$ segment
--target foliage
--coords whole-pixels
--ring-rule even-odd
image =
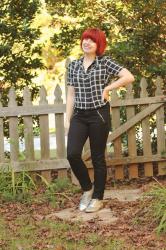
[[[64,207],[66,199],[71,199],[68,197],[80,191],[80,189],[72,184],[69,178],[61,178],[56,179],[49,183],[43,176],[38,174],[42,181],[46,186],[45,195],[46,200],[50,202],[51,203],[53,207]]]
[[[0,79],[2,94],[2,103],[6,106],[8,100],[7,95],[8,91],[11,86],[14,86],[17,94],[17,100],[19,105],[22,101],[22,99],[20,91],[26,86],[29,86],[32,92],[32,100],[38,94],[39,87],[32,83],[32,79],[36,74],[36,70],[43,67],[41,60],[39,57],[41,50],[40,46],[35,45],[35,43],[39,37],[40,33],[39,29],[32,27],[33,20],[39,11],[40,1],[38,0],[31,1],[31,0],[5,0],[0,2],[0,15],[1,19],[0,24]]]
[[[134,97],[140,97],[140,80],[142,76],[146,77],[148,85],[147,88],[149,96],[154,96],[156,76],[161,76],[164,80],[165,84],[166,67],[165,50],[165,43],[164,36],[166,20],[165,15],[165,0],[146,0],[148,1],[140,0],[115,0],[97,0],[93,1],[87,0],[62,0],[60,1],[46,0],[48,10],[53,16],[52,26],[56,25],[60,28],[55,33],[52,39],[54,46],[59,52],[59,56],[65,57],[70,56],[79,57],[81,53],[80,46],[80,39],[82,31],[89,27],[98,27],[105,31],[108,40],[108,44],[106,54],[110,55],[114,60],[128,69],[135,75],[134,90]],[[156,126],[155,120],[150,119],[150,127],[152,132]],[[122,122],[126,121],[125,112],[120,109]],[[153,138],[153,151],[157,152],[157,146],[155,138]],[[140,152],[142,147],[138,139],[137,142]],[[126,136],[123,139],[126,145]],[[165,89],[164,84],[161,88]]]
[[[31,202],[32,200],[32,194],[34,190],[36,190],[41,187],[41,183],[37,182],[32,178],[28,172],[23,171],[19,173],[15,173],[12,168],[8,167],[10,168],[4,170],[0,172],[0,198],[4,201],[10,201]],[[35,175],[40,177],[42,182],[45,186],[43,194],[33,198],[34,201],[49,201],[55,208],[55,206],[59,206],[63,207],[66,201],[66,200],[71,199],[68,197],[80,191],[79,187],[74,186],[68,178],[64,178],[56,179],[49,183],[42,175],[37,174]]]
[[[0,172],[0,196],[3,200],[8,201],[14,200],[15,201],[27,201],[30,199],[31,193],[31,192],[36,186],[30,175],[29,175],[23,171],[19,173],[14,173],[13,169],[9,168],[8,170]]]
[[[157,225],[156,231],[158,234],[165,233],[166,233],[166,187],[160,185],[154,185],[152,189],[149,192],[145,193],[144,197],[148,197],[151,201],[148,211],[148,213],[151,217],[152,214],[152,218],[156,221],[158,226]]]
[[[86,225],[79,222],[74,222],[59,220],[55,218],[50,218],[44,215],[41,215],[43,208],[39,207],[31,207],[29,212],[27,208],[21,209],[16,216],[11,217],[12,211],[16,207],[12,207],[13,209],[6,209],[11,211],[6,215],[7,218],[1,215],[0,224],[0,247],[5,250],[9,249],[14,250],[23,249],[30,250],[35,249],[37,250],[42,249],[73,250],[77,249],[82,250],[89,249],[102,250],[100,249],[109,250],[117,250],[128,249],[124,241],[120,237],[114,236],[103,235],[103,231],[102,227],[96,226],[91,223],[91,227],[87,227],[86,230],[81,229]],[[44,211],[50,214],[50,207],[46,206]],[[131,247],[130,250],[135,250],[136,248]],[[41,213],[38,216],[34,213]],[[11,220],[9,222],[9,217]]]
[[[108,48],[107,53],[111,55],[114,59],[129,69],[137,76],[138,81],[142,75],[151,78],[157,75],[165,76],[166,71],[164,55],[164,28],[165,24],[164,5],[165,1],[161,0],[148,1],[139,0],[125,1],[117,0],[119,1],[111,0],[104,1],[100,0],[93,1],[87,0],[75,0],[73,1],[69,0],[59,1],[47,0],[48,9],[54,18],[53,23],[59,25],[59,31],[56,32],[52,40],[56,48],[65,56],[70,55],[74,45],[79,44],[79,41],[82,31],[88,27],[96,26],[104,30],[108,38]]]

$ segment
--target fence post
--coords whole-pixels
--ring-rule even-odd
[[[137,156],[136,138],[136,130],[134,125],[132,128],[127,131],[128,139],[128,152],[129,156],[133,157]],[[129,178],[138,178],[138,164],[130,164],[129,167]],[[127,105],[126,110],[127,121],[131,118],[135,116],[135,107],[133,106],[128,106]],[[126,99],[133,99],[133,95],[132,86],[130,83],[127,87]]]
[[[64,121],[64,114],[62,113],[58,113],[60,114],[55,114],[55,124],[56,134],[57,154],[57,158],[64,158],[66,157],[65,142],[65,138]],[[58,84],[55,89],[54,96],[55,94],[55,99],[54,103],[57,104],[63,103],[63,101],[61,97],[62,96],[62,92],[60,87]],[[67,170],[59,170],[58,173],[58,177],[67,177]]]
[[[156,112],[156,117],[157,135],[157,148],[158,154],[162,155],[162,153],[166,153],[166,142],[165,138],[164,123],[164,104],[163,106],[159,108]],[[162,88],[161,89],[163,82],[161,78],[162,77],[157,77],[156,83],[156,90],[155,92],[156,96],[159,95],[163,95]],[[166,162],[158,162],[158,175],[162,175],[166,174]]]
[[[3,119],[4,118],[0,117],[0,162],[3,163],[5,159],[4,150],[4,131],[3,133],[4,129],[3,124]],[[2,104],[0,100],[0,110],[2,108]],[[1,100],[1,96],[0,94],[0,98]]]
[[[120,126],[120,114],[119,107],[112,107],[112,129],[114,130]],[[114,157],[118,157],[121,158],[122,156],[122,152],[121,137],[119,137],[113,141],[114,147]],[[122,165],[117,165],[115,168],[115,178],[118,179],[123,179],[124,176],[123,167]],[[111,94],[111,101],[113,102],[117,100],[118,100],[118,96],[116,90],[113,90]]]
[[[48,114],[43,114],[45,115],[39,115],[39,119],[40,133],[40,138],[41,154],[41,158],[42,160],[46,160],[50,158],[49,141],[49,127],[48,118]],[[40,99],[39,104],[40,106],[49,104],[46,98],[46,90],[44,86],[43,85],[40,89]],[[49,182],[51,181],[51,170],[45,170],[41,171],[42,176]]]
[[[150,116],[147,116],[147,117],[143,119],[141,123],[142,125],[142,130],[143,148],[143,155],[151,157],[152,155],[151,141],[150,128],[150,124],[149,120]],[[144,170],[145,176],[153,176],[153,165],[150,161],[149,163],[144,163]],[[141,93],[140,97],[148,97],[147,89],[147,82],[145,78],[142,78],[141,81]],[[146,105],[141,105],[141,110],[145,109],[148,106]]]
[[[24,130],[25,148],[25,156],[27,160],[34,160],[34,149],[33,132],[33,125],[32,116],[25,116],[23,117],[24,125]],[[31,94],[30,91],[27,86],[24,89],[23,98],[24,98],[23,102],[23,106],[28,107],[28,106],[32,106],[31,98]]]
[[[9,120],[9,126],[10,144],[10,157],[11,161],[17,161],[19,157],[19,142],[18,125],[18,118],[16,117],[10,117]],[[9,92],[9,100],[8,107],[15,108],[17,107],[16,99],[16,95],[15,92],[14,87],[11,87],[10,91]]]

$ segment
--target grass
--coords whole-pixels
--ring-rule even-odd
[[[151,201],[149,207],[149,215],[152,215],[152,217],[156,222],[158,226],[156,227],[156,231],[158,235],[162,233],[166,233],[166,187],[163,186],[159,184],[155,184],[149,192],[145,193],[145,197],[148,197],[150,200]]]
[[[72,199],[74,195],[80,192],[80,188],[73,185],[70,180],[66,178],[56,179],[49,183],[42,176],[38,175],[42,180],[36,184],[33,180],[26,172],[19,173],[16,174],[9,169],[9,172],[0,172],[0,200],[2,207],[2,212],[0,220],[0,249],[5,250],[17,250],[21,249],[28,250],[47,250],[56,249],[73,250],[122,250],[126,249],[131,250],[135,250],[134,247],[127,248],[125,243],[120,237],[118,238],[104,235],[95,223],[90,226],[88,226],[80,222],[65,222],[54,217],[48,217],[44,215],[45,209],[47,216],[57,210],[53,208],[62,209],[66,207],[67,198]],[[142,198],[148,201],[143,203],[143,209],[145,209],[149,218],[146,223],[148,223],[154,220],[157,226],[156,231],[159,234],[166,232],[166,189],[163,185],[155,184]],[[142,215],[138,214],[133,219],[133,225],[141,225]],[[42,192],[38,192],[38,188],[41,184]],[[17,210],[15,213],[15,206]],[[5,213],[3,209],[7,210]],[[7,204],[3,207],[5,203]]]
[[[19,173],[14,173],[14,171],[9,167],[8,172],[7,170],[3,171],[0,172],[0,198],[5,201],[18,201],[27,200],[30,198],[32,189],[33,190],[36,189],[36,185],[30,175],[24,171]]]
[[[24,249],[28,250],[43,249],[41,250],[50,249],[48,250],[55,249],[59,246],[61,250],[60,246],[67,250],[84,250],[89,248],[97,250],[123,250],[124,244],[122,241],[109,238],[109,239],[103,236],[99,236],[97,232],[95,233],[85,232],[80,235],[80,228],[78,223],[69,224],[62,222],[54,221],[51,219],[45,219],[41,221],[28,223],[30,220],[30,214],[28,217],[24,216],[19,217],[14,221],[12,223],[13,226],[11,230],[6,226],[4,220],[2,224],[2,219],[1,217],[0,235],[0,239],[6,242],[6,246],[3,246],[2,250],[13,250]],[[10,239],[8,236],[10,231]]]
[[[26,190],[19,187],[25,186],[29,192],[35,185],[31,183],[31,179],[29,179],[27,173],[16,175],[11,171],[7,173],[1,173],[0,178],[1,191],[0,194],[0,200],[10,205],[6,212],[1,215],[0,222],[0,249],[5,250],[15,250],[22,249],[31,250],[40,249],[44,250],[49,249],[55,249],[59,246],[60,249],[71,250],[84,250],[89,248],[99,250],[119,250],[124,249],[122,240],[111,239],[102,235],[99,236],[97,230],[91,230],[91,228],[83,228],[82,230],[81,222],[69,222],[59,221],[59,219],[40,216],[42,205],[43,203],[45,209],[47,208],[47,214],[51,213],[47,207],[48,203],[51,208],[53,202],[55,207],[57,206],[63,208],[66,201],[64,194],[72,198],[74,194],[80,191],[80,189],[72,184],[69,179],[57,179],[49,183],[42,176],[41,181],[45,188],[43,193],[39,194],[39,196],[32,196],[31,199],[27,200],[26,195],[20,197],[23,199],[18,199],[17,195]],[[20,208],[18,214],[14,209],[15,205]]]
[[[156,226],[155,230],[158,236],[159,236],[166,233],[166,187],[162,186],[159,182],[152,185],[149,191],[145,192],[142,196],[142,198],[140,201],[140,207],[134,218],[132,220],[132,224],[136,226],[137,225],[147,224],[155,224]]]
[[[44,192],[43,198],[47,201],[55,208],[61,208],[61,209],[65,208],[65,205],[66,199],[71,199],[70,197],[74,195],[76,193],[80,192],[80,188],[76,186],[72,185],[71,181],[67,178],[56,179],[50,183],[49,183],[41,176],[43,182],[45,183],[46,187],[45,194]]]
[[[15,173],[10,167],[7,172],[7,170],[4,171],[6,172],[1,171],[0,174],[0,199],[4,201],[19,201],[24,203],[39,202],[50,202],[53,206],[54,207],[59,207],[63,208],[65,204],[66,199],[70,196],[71,196],[80,191],[80,190],[81,189],[76,186],[72,185],[71,181],[67,178],[58,178],[49,183],[47,181],[44,177],[38,174],[35,175],[39,177],[41,181],[39,181],[35,182],[36,178],[35,181],[31,176],[31,175],[24,171],[23,171],[19,173]],[[34,193],[36,190],[42,186],[44,186],[44,192],[34,197]]]

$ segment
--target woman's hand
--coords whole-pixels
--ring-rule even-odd
[[[102,99],[103,103],[105,100],[108,101],[110,100],[109,91],[107,87],[105,87],[102,94]]]

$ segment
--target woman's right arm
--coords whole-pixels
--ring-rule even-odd
[[[75,91],[73,86],[68,86],[67,89],[67,93],[66,108],[66,115],[65,128],[67,134],[68,132],[68,131],[70,124],[70,120],[72,116],[74,107]]]

